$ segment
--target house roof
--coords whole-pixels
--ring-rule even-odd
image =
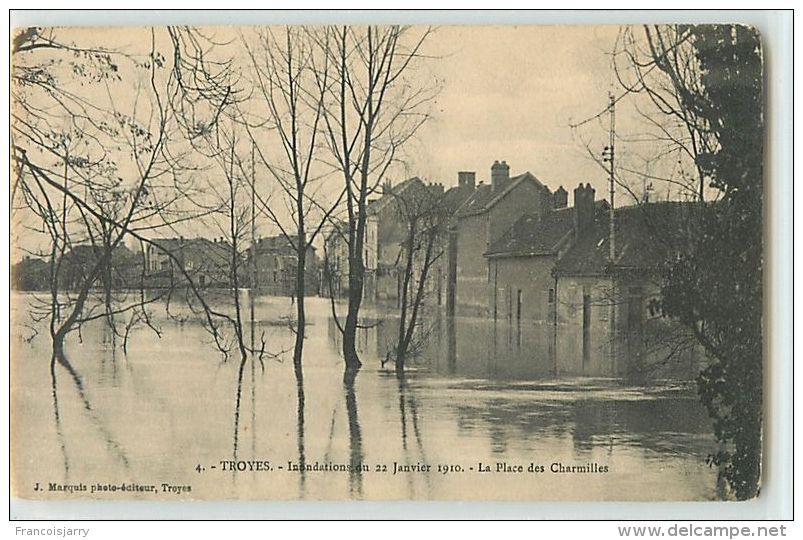
[[[467,200],[474,192],[470,186],[454,186],[445,191],[442,199],[444,208],[451,214],[454,214]]]
[[[269,237],[259,238],[256,243],[256,251],[260,253],[266,252],[291,253],[295,251],[293,245],[283,234]]]
[[[369,201],[366,207],[366,210],[369,215],[378,213],[393,201],[398,196],[410,188],[416,185],[420,185],[420,187],[425,187],[424,182],[418,177],[412,177],[390,188],[390,192],[384,191],[381,197],[375,200]]]
[[[170,238],[153,240],[153,241],[165,250],[170,252],[175,255],[183,253],[192,252],[203,254],[210,260],[214,260],[220,263],[228,263],[231,256],[231,245],[226,241],[215,241],[200,237],[195,238]]]
[[[672,258],[679,248],[691,213],[701,208],[698,203],[663,202],[659,203],[648,203],[615,209],[615,256],[612,264],[609,258],[609,210],[596,207],[593,229],[581,238],[561,257],[555,268],[555,275],[575,275],[579,276],[604,275],[613,270],[656,270]]]
[[[498,202],[519,185],[526,181],[534,182],[539,188],[548,189],[536,177],[529,172],[524,173],[511,178],[506,187],[501,191],[494,191],[492,184],[482,184],[477,187],[472,194],[458,209],[456,213],[457,217],[465,217],[480,214],[489,210]]]
[[[508,257],[546,255],[555,255],[574,235],[574,208],[563,208],[557,210],[553,210],[543,215],[537,212],[530,213],[519,218],[507,232],[493,244],[485,255],[491,257]],[[607,208],[607,201],[599,201],[595,204],[599,207]]]
[[[70,251],[66,253],[65,259],[75,264],[92,264],[97,261],[103,250],[102,246],[95,246],[88,244],[80,244],[72,247]],[[114,247],[112,251],[112,259],[115,265],[122,265],[135,264],[139,259],[138,254],[132,251],[127,247],[121,243]]]

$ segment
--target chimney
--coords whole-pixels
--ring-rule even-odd
[[[500,161],[495,161],[491,168],[491,175],[492,191],[500,191],[506,187],[510,177],[509,173],[510,169],[505,161],[499,162]]]
[[[559,209],[566,208],[568,203],[568,194],[561,184],[552,196],[553,200],[553,209]]]
[[[574,191],[574,221],[575,235],[577,239],[590,233],[594,225],[594,211],[595,191],[588,182],[584,188],[581,182]]]
[[[459,171],[458,174],[458,187],[463,188],[465,187],[472,192],[475,188],[476,182],[476,173],[473,171]]]

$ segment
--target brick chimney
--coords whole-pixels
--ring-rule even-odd
[[[574,191],[574,226],[576,238],[578,239],[588,234],[592,231],[594,224],[594,213],[595,191],[588,182],[585,187],[581,182]]]
[[[510,169],[508,165],[505,161],[499,162],[500,161],[495,161],[491,168],[491,177],[492,191],[500,191],[506,187],[510,178]]]
[[[559,209],[566,208],[568,203],[568,194],[562,185],[552,194],[553,202],[553,209]]]
[[[466,189],[472,191],[475,189],[476,181],[476,173],[473,171],[459,171],[458,174],[458,187]]]

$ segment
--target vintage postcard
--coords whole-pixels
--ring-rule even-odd
[[[763,53],[760,35],[747,25],[414,26],[24,27],[11,31],[11,491],[16,498],[40,500],[330,500],[657,501],[745,500],[758,495],[762,476],[762,218],[764,118]]]

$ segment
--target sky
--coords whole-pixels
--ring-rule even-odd
[[[615,26],[464,26],[439,28],[432,38],[429,50],[438,57],[436,69],[444,84],[434,107],[432,120],[423,129],[410,152],[414,162],[411,167],[420,176],[449,185],[456,184],[458,170],[476,171],[478,180],[489,181],[490,167],[494,160],[505,160],[510,165],[512,176],[528,170],[553,190],[562,185],[570,192],[580,181],[592,183],[598,190],[607,189],[605,172],[589,157],[584,147],[573,135],[570,123],[592,116],[606,108],[612,81],[610,58],[618,30]],[[607,131],[595,124],[586,134],[601,152],[607,141]]]

